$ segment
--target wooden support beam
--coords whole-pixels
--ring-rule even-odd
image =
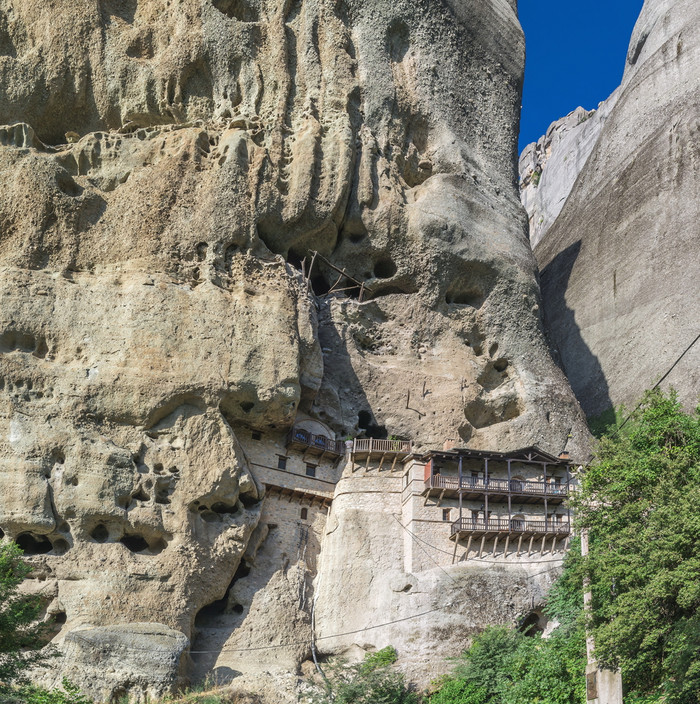
[[[532,552],[532,548],[534,539],[534,535],[532,535],[529,542],[528,555],[529,556],[531,556]]]
[[[439,498],[437,502],[437,507],[440,507],[446,491],[446,489],[443,489],[440,494]]]
[[[382,468],[386,455],[386,453],[383,453],[381,457],[380,462],[378,469],[379,472],[381,472]]]
[[[524,535],[522,533],[519,538],[517,551],[517,555],[519,558],[521,551],[521,547]]]
[[[464,557],[465,561],[468,561],[469,557],[469,553],[471,546],[473,537],[471,534],[468,539],[468,542],[466,550]]]
[[[504,557],[507,557],[509,545],[510,538],[510,534],[508,534],[506,538],[506,542],[504,552]]]
[[[366,461],[365,470],[366,471],[368,470],[371,458],[371,446],[368,452]]]
[[[396,463],[398,459],[398,454],[395,454],[394,460],[393,461],[392,466],[390,471],[393,472],[395,468]]]
[[[481,558],[485,542],[486,538],[485,534],[482,538],[479,550],[478,557]]]
[[[455,539],[455,544],[452,559],[452,564],[454,564],[456,556],[457,549],[459,542],[459,534],[456,534]]]
[[[557,538],[556,534],[553,538],[552,546],[551,551],[553,555],[555,552]]]
[[[545,548],[546,536],[543,536],[542,540],[541,549],[540,555],[542,556],[544,553]]]
[[[497,534],[494,541],[494,542],[493,554],[495,558],[497,551],[499,541],[499,537]]]
[[[431,494],[432,488],[429,488],[427,492],[426,497],[424,503],[424,507],[427,506],[429,499]]]

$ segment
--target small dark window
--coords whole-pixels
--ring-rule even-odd
[[[301,518],[302,520],[306,520],[308,517],[308,509],[306,508],[302,508],[301,511]]]
[[[261,434],[260,432],[253,432],[252,435],[252,439],[257,441],[261,440],[262,435]]]
[[[316,466],[310,464],[306,464],[306,476],[311,477],[316,477]]]
[[[282,456],[278,456],[278,469],[282,470],[286,470],[287,466],[287,457]]]
[[[446,522],[450,520],[450,509],[443,509],[442,514],[442,520]]]

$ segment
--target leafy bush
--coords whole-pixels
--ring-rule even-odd
[[[393,670],[389,666],[397,660],[396,650],[390,646],[375,653],[368,653],[363,661],[355,665],[338,665],[330,671],[324,691],[315,698],[316,704],[420,704],[421,699],[406,683],[402,674]]]
[[[388,646],[374,653],[367,653],[363,661],[360,666],[360,671],[363,673],[367,673],[381,667],[386,667],[396,662],[398,658],[397,650],[392,646]]]
[[[580,575],[591,580],[593,600],[591,631],[595,641],[597,659],[607,668],[621,668],[626,689],[657,696],[661,686],[669,704],[697,704],[700,700],[700,503],[700,411],[684,414],[673,392],[667,395],[657,391],[648,393],[624,430],[601,440],[596,457],[583,476],[575,504],[579,524],[589,532],[590,556],[581,564]]]
[[[40,599],[36,596],[23,595],[19,591],[19,586],[32,569],[23,561],[21,549],[15,543],[5,542],[0,544],[0,683],[5,687],[23,680],[23,673],[30,666],[46,660],[51,654],[47,651],[41,652],[48,626],[37,621],[41,606]]]
[[[64,678],[61,689],[56,689],[48,690],[31,686],[27,686],[11,690],[5,690],[5,693],[0,693],[0,704],[93,704],[92,700],[81,693],[79,688]]]

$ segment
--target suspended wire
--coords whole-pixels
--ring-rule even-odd
[[[677,359],[668,370],[651,389],[652,391],[658,388],[662,382],[666,379],[685,356],[700,339],[700,334],[695,338],[691,343]],[[640,401],[634,410],[628,415],[620,426],[615,430],[615,434],[617,434],[624,428],[627,423],[641,407],[645,401]]]

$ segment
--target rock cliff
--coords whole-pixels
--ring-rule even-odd
[[[621,86],[595,113],[576,112],[552,126],[543,140],[525,149],[521,158],[523,201],[529,211],[531,236],[541,271],[546,326],[561,363],[586,414],[596,416],[613,405],[632,404],[644,390],[657,383],[698,334],[698,203],[697,132],[700,89],[697,78],[700,61],[700,9],[695,2],[647,0],[634,30]],[[687,406],[696,405],[700,388],[700,348],[696,344],[664,383],[676,387]],[[531,180],[536,170],[541,172],[537,187]]]
[[[513,170],[524,52],[514,1],[240,0],[79,0],[70,6],[36,0],[0,0],[0,341],[0,530],[23,546],[36,568],[29,587],[42,595],[65,657],[46,677],[77,676],[97,698],[156,696],[194,672],[260,683],[262,671],[296,672],[309,653],[312,599],[318,598],[317,625],[334,653],[349,648],[357,638],[330,639],[347,628],[334,616],[350,609],[376,615],[398,592],[379,575],[384,552],[404,550],[401,529],[355,518],[366,497],[383,491],[379,477],[331,510],[332,539],[325,550],[327,507],[339,498],[344,462],[310,464],[307,451],[292,458],[284,438],[302,422],[321,437],[392,436],[413,440],[415,449],[441,448],[445,440],[498,451],[536,444],[551,452],[585,450],[586,428],[565,378],[550,358],[541,330],[539,289]],[[530,581],[528,567],[504,562],[498,591],[473,590],[494,580],[462,565],[454,566],[454,599],[442,607],[445,567],[420,576],[422,598],[405,597],[392,613],[413,618],[423,599],[450,624],[449,647],[430,646],[436,658],[469,638],[451,602],[470,595],[472,627],[510,618],[540,599],[549,574]],[[376,545],[357,578],[341,586],[359,546]],[[90,664],[98,647],[106,675],[96,680]],[[413,579],[398,559],[392,562],[396,583]],[[408,650],[416,631],[397,633],[397,648]]]

